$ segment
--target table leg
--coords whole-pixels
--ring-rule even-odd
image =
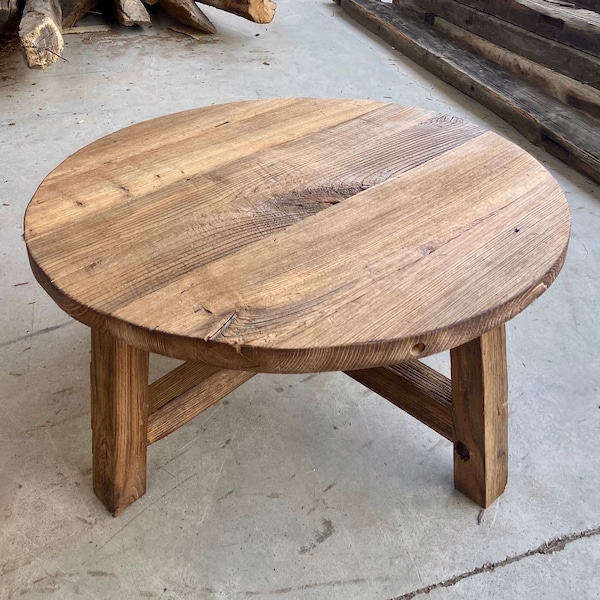
[[[507,483],[508,460],[508,402],[505,329],[502,325],[451,351],[452,411],[454,431],[454,482],[457,489],[482,507],[488,507],[503,491]]]
[[[92,330],[91,398],[93,466],[93,486],[95,494],[115,516],[145,493],[146,487],[146,469],[148,402],[148,374],[149,352],[134,348],[109,335]]]

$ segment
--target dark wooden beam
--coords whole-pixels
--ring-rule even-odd
[[[448,36],[441,33],[417,18],[404,14],[392,5],[374,0],[340,0],[340,5],[351,17],[417,63],[441,79],[470,96],[503,118],[531,141],[594,180],[600,183],[600,129],[596,121],[568,107],[544,93],[534,86],[512,75],[494,63],[474,53]]]
[[[487,40],[566,76],[594,87],[600,89],[600,59],[580,50],[537,34],[481,11],[452,0],[417,0],[424,10]],[[600,45],[600,30],[598,28],[596,44]]]
[[[445,4],[458,4],[467,6],[544,37],[591,54],[597,57],[600,56],[600,15],[590,12],[586,12],[568,3],[557,3],[544,0],[446,0]],[[404,6],[408,0],[394,0],[394,5]],[[413,0],[424,7],[426,3],[421,0]]]

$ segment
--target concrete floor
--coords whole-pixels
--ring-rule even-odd
[[[600,598],[600,188],[532,146],[494,115],[417,67],[351,21],[329,0],[282,0],[273,24],[261,27],[207,8],[220,33],[203,43],[168,30],[166,19],[149,31],[120,29],[109,34],[68,36],[63,60],[46,72],[27,71],[19,55],[5,50],[0,54],[0,231],[0,598],[47,598],[340,599],[432,598],[441,599],[522,598],[531,599]],[[62,313],[33,280],[21,235],[24,207],[45,175],[72,152],[102,135],[147,118],[202,105],[239,99],[313,95],[381,99],[454,113],[496,130],[529,150],[556,175],[572,206],[573,232],[568,261],[556,283],[535,304],[508,324],[510,383],[510,478],[505,494],[485,513],[452,489],[452,446],[442,438],[340,373],[311,376],[259,376],[170,437],[149,448],[149,493],[116,519],[92,495],[88,386],[88,330]],[[165,371],[171,362],[158,357],[153,363],[154,375]],[[429,362],[447,372],[449,359],[441,354]]]

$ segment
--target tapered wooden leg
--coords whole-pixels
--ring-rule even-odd
[[[508,402],[505,329],[503,325],[451,351],[451,370],[454,437],[454,479],[456,489],[484,508],[494,502],[506,487],[508,466]]]
[[[93,486],[95,494],[115,516],[145,493],[146,487],[146,463],[148,408],[148,352],[131,347],[108,335],[92,330],[91,397],[93,463]]]

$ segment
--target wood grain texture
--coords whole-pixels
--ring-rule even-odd
[[[187,362],[174,369],[149,385],[149,407],[148,412],[151,415],[173,399],[206,380],[220,369],[213,366]]]
[[[570,224],[567,203],[556,182],[538,162],[510,142],[463,121],[422,110],[369,101],[288,99],[223,105],[158,119],[126,129],[88,146],[63,163],[40,186],[28,208],[25,221],[26,239],[35,276],[62,308],[77,319],[145,350],[220,367],[265,372],[307,372],[361,369],[398,363],[460,345],[517,314],[550,285],[563,264]]]
[[[119,23],[125,26],[131,26],[135,25],[144,26],[151,26],[151,20],[149,15],[141,0],[113,0],[113,10],[116,18]]]
[[[271,22],[275,15],[277,4],[271,0],[198,0],[199,2],[231,13],[257,23],[262,24],[266,24]]]
[[[452,412],[452,393],[450,380],[430,367],[418,361],[412,361],[405,363],[384,367],[353,371],[346,371],[346,374],[408,413],[449,440],[455,442]]]
[[[485,13],[529,31],[596,56],[600,58],[600,16],[596,13],[581,10],[569,2],[559,2],[550,0],[441,0],[447,3],[461,4]],[[406,0],[394,0],[393,4],[403,6]],[[425,6],[423,0],[416,0],[420,5]]]
[[[503,491],[506,485],[508,473],[508,394],[505,337],[505,326],[501,325],[478,338],[451,350],[452,405],[455,438],[454,447],[454,477],[456,489],[484,508],[489,506]]]
[[[148,352],[131,347],[108,335],[92,329],[91,400],[93,464],[93,486],[95,494],[115,516],[125,508],[144,494],[146,489],[146,436],[147,428]]]
[[[495,63],[503,70],[512,73],[537,87],[542,91],[565,105],[583,112],[596,119],[600,119],[600,90],[570,78],[490,42],[436,16],[435,21],[435,29],[475,51],[478,55]],[[540,105],[540,112],[545,106]]]
[[[446,20],[468,31],[566,76],[600,89],[600,59],[589,53],[542,36],[487,13],[451,0],[418,0],[425,10]]]
[[[217,370],[194,387],[176,396],[150,415],[148,422],[147,444],[152,444],[171,433],[217,402],[254,376],[254,373],[246,371],[222,370]]]
[[[515,76],[474,52],[415,17],[412,9],[406,13],[397,7],[375,0],[339,0],[340,5],[351,17],[394,47],[441,79],[473,98],[503,118],[533,143],[539,146],[595,181],[600,183],[600,135],[597,121],[567,107],[530,83]],[[595,111],[587,105],[585,109],[590,114]],[[575,98],[574,107],[579,99]]]
[[[180,22],[194,29],[208,33],[216,33],[216,29],[214,25],[199,8],[194,0],[158,0],[158,3],[167,13]]]
[[[64,41],[62,35],[62,11],[59,0],[26,0],[19,26],[19,37],[28,67],[34,69],[44,69],[55,63],[61,56],[64,49]]]

